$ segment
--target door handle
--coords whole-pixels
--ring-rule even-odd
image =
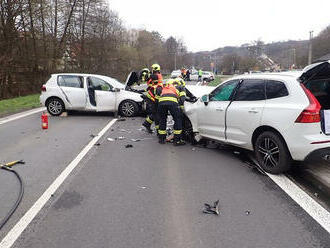
[[[216,111],[224,111],[224,109],[222,108],[216,108]]]
[[[259,111],[252,109],[247,112],[251,113],[258,113]]]

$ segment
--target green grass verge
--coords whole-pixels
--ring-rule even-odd
[[[21,111],[30,109],[38,107],[40,107],[40,102],[39,98],[40,94],[33,94],[35,95],[30,95],[26,96],[3,100],[0,101],[0,116],[4,116],[12,113],[16,113]]]
[[[214,78],[216,79],[214,80],[207,85],[209,86],[216,86],[223,82],[232,77],[232,75],[218,75]]]

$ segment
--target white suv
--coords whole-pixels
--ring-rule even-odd
[[[330,154],[330,104],[330,60],[309,66],[303,72],[287,73],[278,73],[242,75],[233,78],[220,85],[209,94],[203,96],[195,103],[185,103],[186,115],[190,121],[193,134],[197,137],[209,138],[246,149],[254,151],[259,164],[267,172],[276,174],[289,170],[292,160],[302,161],[313,155],[324,156]]]

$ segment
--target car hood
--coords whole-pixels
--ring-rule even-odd
[[[313,79],[322,79],[329,78],[330,76],[330,60],[328,61],[326,61],[312,64],[305,67],[298,79],[299,82],[304,83]]]
[[[133,85],[138,82],[139,78],[138,76],[138,72],[133,71],[131,72],[130,72],[126,80],[125,85],[125,89],[127,89]]]
[[[202,86],[190,85],[186,85],[186,89],[193,95],[198,98],[204,96],[202,95],[210,94],[212,90],[216,89],[214,88],[216,87],[208,86]]]

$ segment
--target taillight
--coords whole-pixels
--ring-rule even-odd
[[[41,91],[46,92],[46,86],[44,84],[41,88]]]
[[[302,84],[301,85],[305,93],[308,98],[310,103],[308,107],[302,111],[302,112],[298,117],[295,122],[298,123],[316,123],[321,121],[320,112],[321,106],[320,104],[313,94]]]

